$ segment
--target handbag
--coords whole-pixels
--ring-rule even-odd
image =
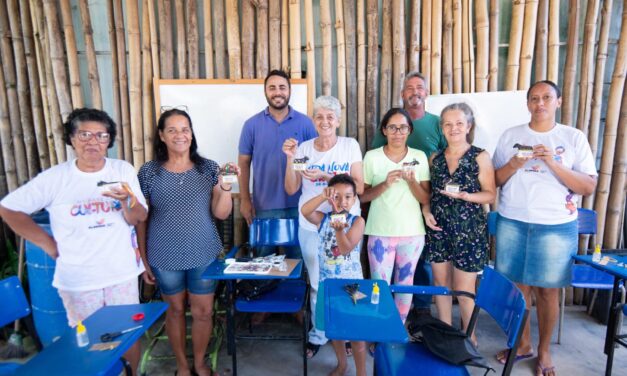
[[[236,285],[236,291],[237,297],[244,299],[248,301],[256,300],[263,295],[277,288],[280,282],[280,279],[245,279],[240,281]]]

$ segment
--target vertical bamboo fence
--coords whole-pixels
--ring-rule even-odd
[[[336,95],[344,106],[341,133],[357,138],[363,151],[369,148],[382,112],[400,104],[403,77],[410,71],[418,70],[428,78],[431,94],[524,89],[539,78],[558,81],[564,90],[560,121],[585,131],[595,155],[601,158],[598,192],[583,204],[599,212],[599,240],[606,246],[620,246],[625,214],[625,71],[627,56],[626,0],[440,0],[436,1],[414,0],[335,0],[111,0],[103,3],[83,0],[7,0],[0,3],[0,189],[0,195],[13,190],[43,169],[71,158],[62,136],[62,123],[72,109],[84,105],[106,109],[118,123],[117,156],[138,166],[152,158],[152,140],[155,123],[152,78],[263,78],[270,69],[286,68],[293,77],[307,77],[312,95]],[[104,25],[92,17],[106,17],[105,30],[93,30]],[[112,91],[112,99],[102,96]]]

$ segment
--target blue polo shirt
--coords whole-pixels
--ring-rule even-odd
[[[287,195],[284,188],[284,181],[286,165],[286,157],[282,150],[282,145],[287,138],[294,138],[300,143],[316,137],[317,133],[311,119],[306,115],[294,110],[290,105],[287,117],[280,124],[273,118],[267,108],[247,120],[244,125],[240,136],[239,147],[239,154],[252,156],[253,176],[253,189],[252,196],[255,210],[264,210],[294,208],[298,206],[298,201],[300,194],[300,190],[293,195]]]

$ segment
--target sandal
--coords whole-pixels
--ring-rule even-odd
[[[346,341],[348,342],[345,342],[345,349],[346,355],[347,357],[351,357],[353,355],[352,350],[352,346],[350,341]]]
[[[543,363],[538,362],[536,366],[536,375],[539,376],[549,376],[556,375],[555,368],[555,366],[551,366],[545,367],[541,364]]]
[[[374,358],[376,346],[376,343],[370,343],[368,346],[368,352],[370,356]]]
[[[496,355],[496,360],[501,364],[505,364],[507,361],[508,356],[509,358],[510,349],[505,349],[501,351],[499,351]],[[530,351],[529,353],[523,354],[517,354],[513,360],[513,364],[514,364],[519,361],[530,358],[534,356],[534,352]]]
[[[306,353],[307,359],[312,359],[318,352],[321,346],[322,345],[319,345],[308,342],[306,346]]]

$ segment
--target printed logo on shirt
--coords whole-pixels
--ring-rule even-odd
[[[535,165],[531,165],[529,168],[525,168],[524,172],[539,173],[546,173],[546,170],[542,169],[542,166],[539,164],[533,164]]]
[[[557,146],[555,149],[554,153],[553,158],[556,162],[563,163],[563,155],[565,151],[565,147],[563,146]]]
[[[330,164],[313,164],[308,167],[308,171],[309,170],[317,169],[321,171],[326,172],[332,175],[342,174],[346,174],[350,173],[350,166],[348,162],[342,163],[331,162]],[[314,182],[315,186],[327,186],[327,181],[321,178],[313,180],[311,178],[310,181]]]
[[[572,200],[574,193],[575,192],[569,191],[569,193],[566,197],[566,202],[565,206],[568,211],[569,209],[569,214],[571,215],[575,213],[577,210],[577,208],[575,204]]]
[[[118,212],[122,210],[121,203],[117,200],[92,199],[90,200],[82,201],[74,204],[70,210],[70,215],[73,217],[80,216],[99,215],[106,214],[112,212]]]

